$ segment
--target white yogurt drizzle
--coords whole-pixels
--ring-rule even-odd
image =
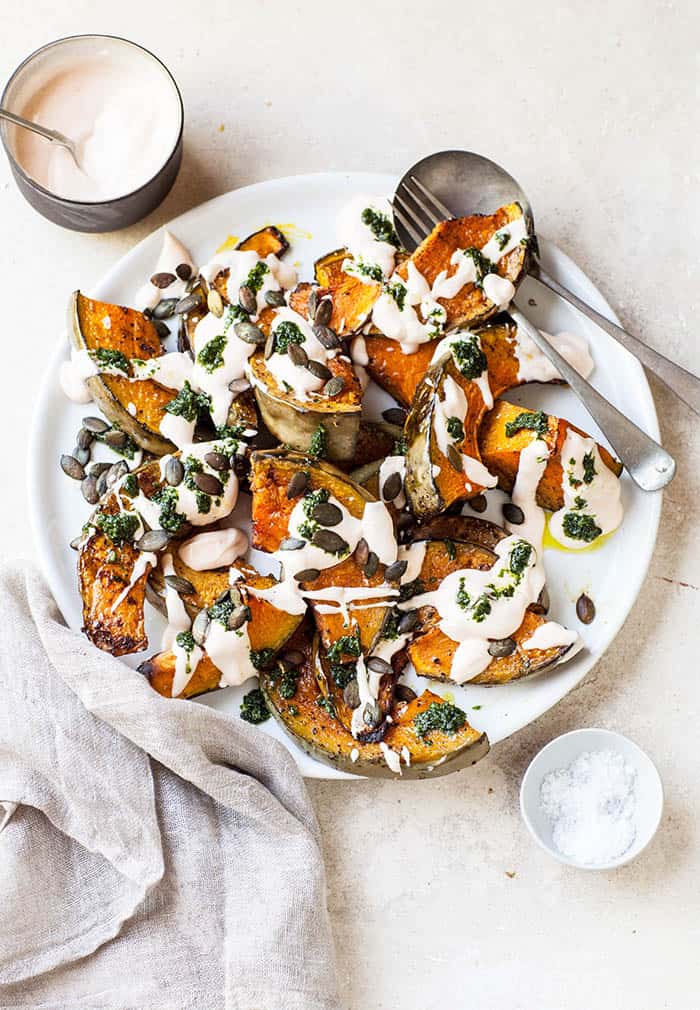
[[[380,744],[380,749],[383,755],[385,762],[390,770],[397,775],[402,775],[401,760],[401,755],[388,746],[383,740]]]
[[[378,267],[384,277],[388,276],[393,272],[395,260],[396,247],[391,243],[378,239],[370,225],[362,220],[364,212],[368,210],[380,216],[388,222],[392,222],[392,209],[386,197],[358,195],[345,206],[338,216],[336,232],[339,245],[347,249],[353,259],[344,261],[343,269],[368,283],[374,282],[372,277],[367,274],[367,268]]]
[[[594,440],[583,436],[569,428],[561,452],[561,459],[563,472],[562,485],[564,506],[550,516],[549,532],[556,541],[571,550],[582,550],[592,542],[591,538],[582,539],[569,535],[572,530],[580,528],[582,518],[593,532],[597,527],[599,537],[613,531],[622,523],[623,507],[621,501],[621,487],[619,479],[604,463]]]
[[[219,568],[232,566],[235,561],[246,554],[249,543],[247,535],[241,530],[234,527],[224,529],[202,532],[184,542],[179,546],[178,553],[181,559],[187,566],[195,571],[208,571]]]
[[[146,552],[140,552],[137,557],[131,574],[129,582],[115,600],[110,609],[111,614],[115,612],[141,577],[157,565],[158,558],[154,553]]]
[[[155,269],[152,275],[169,273],[173,275],[174,279],[166,288],[158,288],[149,281],[139,289],[134,299],[134,307],[142,311],[146,309],[153,309],[163,298],[181,298],[185,295],[187,281],[180,278],[176,272],[177,268],[184,265],[190,268],[190,276],[196,276],[197,270],[191,255],[184,245],[166,229],[163,236],[163,241]]]
[[[211,416],[216,426],[225,425],[234,395],[228,387],[232,381],[243,377],[247,360],[256,349],[255,345],[242,340],[235,332],[236,321],[232,312],[228,309],[221,318],[210,312],[196,324],[193,337],[195,360],[192,372],[191,383],[194,388],[209,395],[211,399]],[[226,339],[218,362],[204,361],[202,352],[213,340],[220,342],[221,338]]]
[[[201,276],[210,285],[223,271],[228,270],[226,288],[228,301],[233,305],[238,305],[240,288],[244,285],[256,290],[257,311],[250,317],[254,322],[266,304],[265,295],[271,291],[287,291],[297,284],[297,270],[280,260],[275,254],[269,254],[263,259],[255,251],[233,250],[218,254],[200,269]]]
[[[515,337],[515,351],[518,362],[518,373],[517,377],[520,382],[550,382],[562,379],[555,367],[537,347],[527,334],[517,329]],[[584,337],[567,331],[554,335],[540,331],[543,335],[574,369],[585,378],[589,377],[595,367],[590,353],[589,346]]]

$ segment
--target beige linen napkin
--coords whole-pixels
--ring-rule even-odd
[[[301,777],[287,750],[261,731],[196,703],[159,698],[142,677],[65,627],[42,579],[31,568],[0,568],[0,775],[0,822],[6,821],[0,837],[0,1007],[19,1007],[160,1010],[338,1010],[318,828]]]

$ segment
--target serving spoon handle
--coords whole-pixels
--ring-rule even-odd
[[[540,351],[553,363],[559,373],[586,407],[592,417],[607,437],[616,454],[635,483],[644,491],[656,491],[666,486],[674,478],[676,467],[674,459],[667,451],[631,421],[607,400],[574,369],[518,308],[517,299],[512,304],[510,313],[519,329],[527,334]]]
[[[691,410],[700,416],[700,378],[676,363],[662,355],[622,328],[601,314],[549,275],[539,265],[529,271],[529,275],[564,299],[585,315],[630,352],[672,392],[680,398]]]

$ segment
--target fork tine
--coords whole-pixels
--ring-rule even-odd
[[[397,204],[398,203],[408,211],[410,212],[410,208],[397,196],[395,196],[393,206],[394,213],[400,222],[414,241],[419,245],[428,234],[428,230],[415,216],[411,211],[412,220],[407,217]],[[419,232],[412,222],[415,221],[423,227],[423,233]]]
[[[403,189],[411,199],[423,212],[426,217],[431,223],[434,226],[440,223],[444,218],[441,216],[437,216],[433,210],[425,204],[425,203],[416,192],[408,186],[407,182],[403,182]]]
[[[395,199],[403,209],[405,214],[413,221],[418,228],[423,230],[424,237],[431,232],[434,226],[434,222],[429,215],[417,209],[407,202],[407,200],[396,192]],[[404,190],[405,196],[413,196],[406,190]]]
[[[423,184],[416,176],[412,175],[411,180],[419,189],[433,204],[442,215],[444,220],[451,220],[456,216],[429,190]]]

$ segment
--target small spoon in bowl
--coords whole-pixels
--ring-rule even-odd
[[[518,183],[496,164],[478,155],[460,151],[447,151],[432,155],[419,162],[406,173],[397,187],[394,203],[394,224],[400,240],[409,251],[413,250],[439,221],[479,213],[486,214],[507,203],[518,202],[522,208],[529,235],[535,235],[533,215],[529,201]],[[515,322],[551,361],[602,430],[635,483],[645,491],[659,490],[668,484],[675,474],[676,464],[669,453],[610,403],[565,360],[518,308],[516,299],[509,311]],[[551,281],[552,290],[564,297],[600,325],[617,340],[616,331],[623,333],[634,346],[623,344],[645,364],[655,370],[635,349],[636,345],[696,382],[698,390],[698,408],[700,412],[700,380],[663,357],[592,310],[574,295],[543,273],[535,262],[528,272],[544,285]],[[409,206],[406,196],[413,202]]]
[[[0,117],[16,126],[30,130],[52,143],[64,148],[69,151],[78,169],[82,170],[77,154],[77,143],[58,131],[53,130],[11,112],[4,108],[0,107]]]

